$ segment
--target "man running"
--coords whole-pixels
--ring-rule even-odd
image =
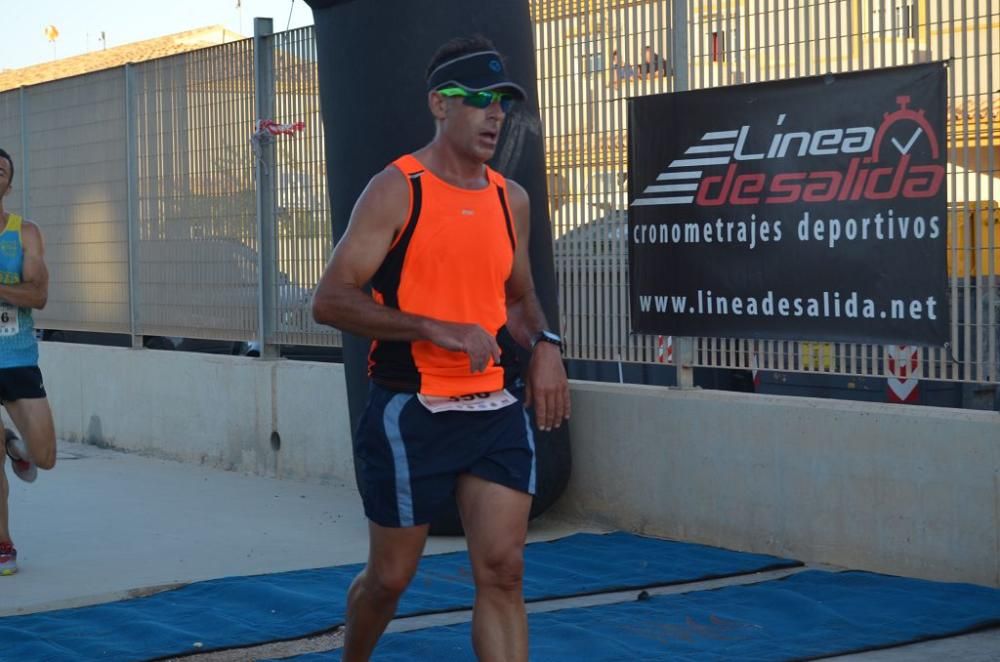
[[[9,532],[9,486],[5,471],[6,458],[10,458],[14,474],[27,482],[35,481],[37,468],[51,469],[56,463],[56,444],[53,420],[38,364],[38,350],[31,310],[44,308],[47,300],[48,274],[44,261],[44,243],[40,229],[34,224],[4,210],[3,199],[11,189],[15,169],[12,157],[0,148],[0,398],[15,426],[24,438],[20,439],[12,430],[3,431],[0,421],[0,430],[4,435],[6,452],[0,455],[0,576],[17,573],[17,554]]]
[[[317,287],[313,308],[315,320],[370,339],[370,397],[355,439],[355,458],[370,536],[369,561],[349,589],[343,661],[368,660],[417,568],[433,517],[456,498],[467,540],[476,590],[472,628],[473,646],[479,659],[512,662],[528,660],[527,623],[522,593],[523,553],[535,479],[534,441],[525,408],[532,405],[539,429],[557,428],[570,414],[569,388],[561,357],[561,339],[550,331],[534,291],[529,260],[529,198],[523,187],[485,166],[496,150],[502,124],[512,104],[525,96],[523,89],[508,79],[501,56],[487,39],[449,40],[432,59],[427,71],[428,105],[437,125],[434,140],[416,152],[399,158],[371,180],[354,207],[348,228]],[[497,337],[503,327],[532,354],[523,385],[503,370]],[[361,289],[371,282],[372,297]]]

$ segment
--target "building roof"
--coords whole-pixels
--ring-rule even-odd
[[[949,112],[954,114],[956,122],[964,122],[968,123],[996,121],[1000,120],[1000,89],[997,93],[992,95],[984,94],[949,101]]]
[[[115,47],[17,69],[0,70],[0,91],[8,90],[120,66],[129,63],[141,62],[244,39],[242,35],[228,30],[220,24]]]

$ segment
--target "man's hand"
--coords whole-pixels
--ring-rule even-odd
[[[494,337],[489,334],[479,324],[470,324],[447,322],[435,322],[427,339],[446,350],[465,352],[469,357],[472,372],[483,372],[488,366],[488,362],[491,357],[495,363],[499,364],[501,357],[501,350]]]
[[[560,351],[556,345],[545,342],[538,342],[533,350],[527,375],[525,406],[534,406],[537,427],[544,432],[558,427],[570,417],[570,396],[568,382]]]

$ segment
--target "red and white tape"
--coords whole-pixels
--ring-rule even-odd
[[[672,363],[673,353],[673,343],[672,336],[665,336],[659,335],[657,342],[657,359],[659,363]]]
[[[271,135],[293,135],[298,132],[304,130],[306,126],[304,122],[300,121],[292,123],[279,123],[273,120],[267,119],[257,119],[255,127],[255,134],[259,134],[265,132]]]

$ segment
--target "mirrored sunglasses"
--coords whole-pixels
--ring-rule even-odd
[[[475,92],[466,90],[458,87],[448,87],[436,91],[443,96],[451,98],[456,97],[461,98],[464,104],[473,107],[481,109],[487,108],[494,103],[499,102],[502,112],[508,113],[515,100],[513,96],[509,93],[492,90],[484,90]]]

